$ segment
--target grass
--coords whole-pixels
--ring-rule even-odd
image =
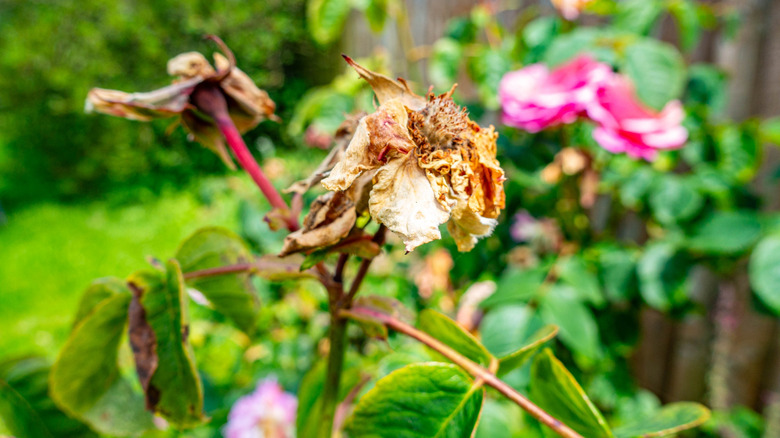
[[[0,358],[29,353],[42,353],[52,359],[67,336],[74,313],[82,292],[93,279],[104,276],[124,277],[136,270],[149,267],[145,256],[153,255],[163,260],[173,255],[180,241],[198,228],[209,225],[219,225],[236,229],[238,222],[238,197],[222,193],[212,198],[207,206],[193,192],[165,193],[156,199],[131,205],[111,206],[107,202],[76,205],[41,204],[8,214],[8,223],[0,228],[0,332]]]

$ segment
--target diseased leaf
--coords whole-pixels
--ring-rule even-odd
[[[558,359],[553,356],[551,349],[546,349],[536,356],[531,369],[531,389],[530,396],[531,400],[548,413],[583,436],[590,438],[610,438],[614,436],[610,430],[603,416],[590,400],[574,378]]]
[[[617,438],[653,438],[674,435],[685,430],[693,428],[698,426],[705,422],[710,416],[710,411],[699,403],[682,402],[666,405],[651,417],[635,420],[613,430]]]
[[[466,331],[454,321],[442,314],[431,309],[425,309],[420,313],[419,318],[418,328],[427,333],[469,359],[486,367],[489,367],[493,358],[483,345],[472,335]]]
[[[207,227],[197,231],[182,243],[175,255],[185,273],[233,265],[253,263],[253,255],[238,235],[226,229],[218,227]],[[259,311],[259,301],[250,279],[249,271],[232,274],[187,279],[187,285],[201,292],[213,305],[216,311],[222,313],[235,322],[238,327],[245,332],[250,333],[254,331],[256,316]]]
[[[469,438],[477,423],[482,406],[484,389],[475,385],[471,378],[456,365],[432,362],[410,365],[395,371],[377,382],[375,387],[363,396],[359,401],[345,428],[350,436],[361,437],[415,438],[420,437],[454,437]]]
[[[144,387],[148,408],[159,414],[178,427],[183,428],[195,426],[203,421],[203,398],[202,385],[195,366],[194,356],[188,340],[189,325],[181,270],[176,259],[166,263],[166,273],[150,272],[140,272],[130,276],[128,283],[134,294],[130,318],[130,336],[139,376]]]
[[[301,270],[301,267],[304,262],[304,256],[297,254],[286,257],[281,257],[269,255],[263,256],[256,260],[254,273],[264,278],[269,281],[275,282],[293,279],[308,278],[317,278],[312,272],[305,270]]]

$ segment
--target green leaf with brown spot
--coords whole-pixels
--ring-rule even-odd
[[[166,273],[149,271],[135,273],[127,280],[134,295],[130,310],[130,340],[136,362],[137,371],[146,395],[147,408],[154,411],[179,428],[186,428],[198,425],[204,420],[202,384],[198,375],[192,350],[188,340],[189,327],[182,272],[176,259],[166,263]]]

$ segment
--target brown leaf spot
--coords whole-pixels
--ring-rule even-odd
[[[129,307],[128,316],[129,325],[128,330],[129,339],[135,362],[137,374],[145,394],[147,410],[153,411],[159,401],[160,391],[150,384],[152,377],[157,369],[159,360],[156,350],[157,345],[155,333],[147,321],[145,310],[140,302],[144,293],[143,289],[133,282],[129,282],[128,286],[133,293],[133,297]]]

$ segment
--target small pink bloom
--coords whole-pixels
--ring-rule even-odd
[[[297,404],[296,396],[285,392],[274,379],[265,379],[259,383],[254,392],[238,400],[232,407],[228,417],[228,422],[223,431],[225,438],[293,438],[295,434],[295,427]]]
[[[631,157],[644,159],[648,161],[655,159],[658,150],[677,149],[684,145],[689,133],[681,124],[685,116],[681,103],[677,101],[670,102],[660,113],[645,106],[638,100],[632,85],[626,77],[614,74],[610,79],[602,84],[596,92],[596,97],[587,110],[589,117],[600,125],[593,132],[594,139],[607,150],[614,153],[626,153]]]
[[[596,88],[613,74],[610,66],[596,61],[586,54],[580,56],[550,72],[544,64],[534,64],[517,71],[506,73],[499,86],[499,96],[503,110],[503,120],[505,124],[533,132],[537,132],[552,126],[574,122],[594,98]]]

